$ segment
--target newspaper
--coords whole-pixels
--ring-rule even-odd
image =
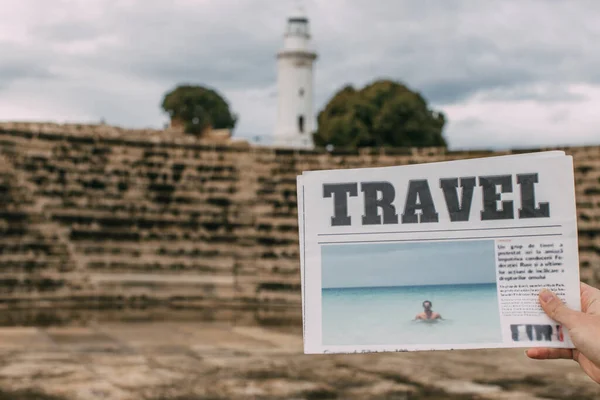
[[[297,178],[304,349],[306,354],[528,347],[572,348],[573,344],[566,329],[545,314],[538,303],[538,292],[544,288],[552,289],[570,308],[580,310],[579,269],[573,165],[573,159],[560,150],[536,153],[402,166],[305,172]]]

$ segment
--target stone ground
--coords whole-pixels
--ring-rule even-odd
[[[302,340],[299,328],[285,330],[252,326],[235,326],[225,323],[154,322],[150,323],[104,323],[89,327],[0,328],[0,400],[61,400],[66,399],[89,400],[105,399],[116,400],[141,399],[161,400],[234,399],[562,399],[600,399],[600,386],[593,383],[570,361],[535,361],[527,359],[521,350],[488,350],[414,353],[391,353],[323,356],[302,354]]]

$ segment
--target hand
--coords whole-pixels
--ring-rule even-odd
[[[581,301],[582,313],[569,308],[553,293],[547,290],[541,290],[539,297],[541,306],[547,315],[554,320],[560,323],[567,329],[576,348],[572,349],[542,348],[532,348],[527,350],[526,355],[533,359],[572,359],[579,363],[584,372],[597,383],[600,383],[600,290],[581,282]]]

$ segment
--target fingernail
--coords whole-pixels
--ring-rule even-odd
[[[546,289],[543,289],[540,293],[539,295],[542,302],[547,303],[551,301],[554,297],[553,293]]]

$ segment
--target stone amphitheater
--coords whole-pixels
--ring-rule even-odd
[[[30,388],[41,391],[34,396],[65,396],[69,399],[332,398],[464,399],[481,398],[596,398],[600,392],[568,362],[536,363],[513,351],[434,352],[430,354],[312,357],[302,355],[297,217],[295,176],[306,170],[399,165],[516,153],[483,151],[455,152],[434,148],[420,149],[366,150],[333,153],[252,147],[245,143],[215,144],[173,132],[143,130],[135,131],[103,126],[26,123],[0,123],[0,326],[0,387],[10,391],[6,398],[27,398]],[[563,148],[575,161],[581,278],[592,285],[600,284],[600,146]],[[116,367],[130,364],[133,378]],[[154,339],[140,344],[140,335]]]

